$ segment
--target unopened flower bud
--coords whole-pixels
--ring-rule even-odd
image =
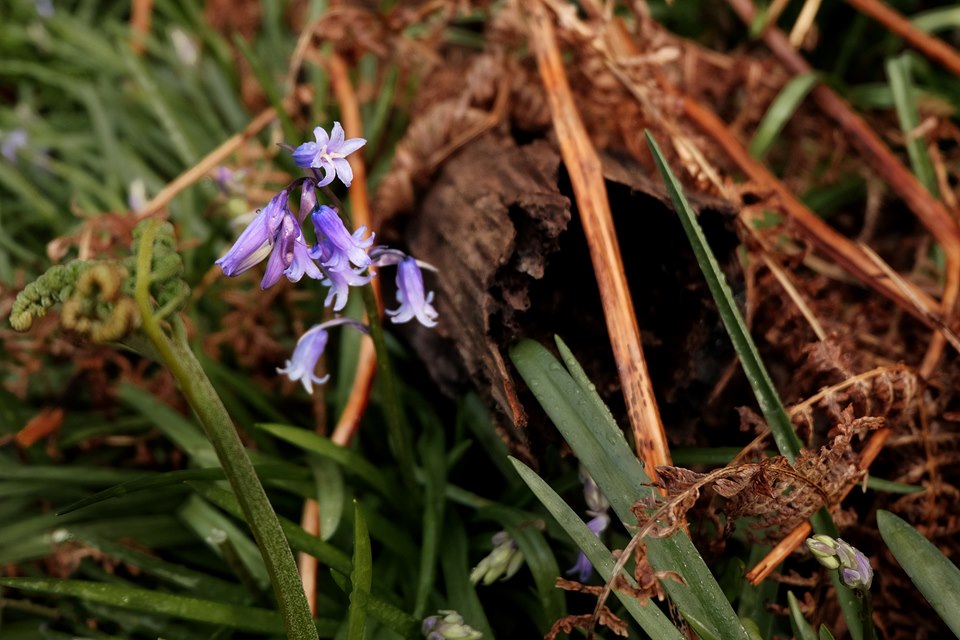
[[[422,634],[429,640],[477,640],[482,638],[482,634],[464,623],[463,617],[454,610],[440,610],[438,614],[425,618],[422,627]]]
[[[522,553],[507,532],[502,531],[493,536],[492,542],[494,547],[490,554],[481,560],[471,572],[470,579],[473,584],[481,582],[485,585],[491,584],[498,579],[506,580],[515,575],[524,562]]]

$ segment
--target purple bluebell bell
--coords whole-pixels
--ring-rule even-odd
[[[351,264],[360,269],[368,267],[373,264],[367,250],[373,245],[375,235],[371,233],[365,240],[363,236],[367,233],[366,227],[362,226],[352,234],[347,229],[336,210],[325,205],[320,205],[311,214],[322,256],[318,255],[316,251],[314,257],[320,260],[324,267],[342,268]]]
[[[592,574],[593,570],[592,564],[583,551],[579,551],[576,563],[566,573],[566,575],[576,575],[579,582],[586,582]],[[610,516],[604,512],[594,517],[587,523],[587,527],[599,538],[610,524]]]
[[[253,267],[269,255],[279,232],[282,220],[287,215],[288,191],[284,190],[273,197],[266,206],[255,217],[239,237],[229,251],[216,262],[227,276],[235,276]]]
[[[328,266],[324,268],[325,277],[321,284],[330,288],[324,302],[324,307],[333,304],[333,311],[341,311],[347,303],[350,287],[362,286],[370,282],[372,275],[346,265],[337,268]]]
[[[329,337],[328,330],[332,327],[340,325],[348,325],[364,333],[369,332],[365,326],[349,318],[338,318],[314,326],[304,333],[298,341],[291,359],[287,360],[283,368],[277,368],[277,373],[285,375],[293,382],[300,381],[307,392],[312,394],[313,384],[324,384],[330,375],[318,376],[314,373],[318,362],[324,351]]]
[[[436,325],[437,312],[431,304],[434,296],[433,292],[425,294],[422,272],[415,259],[409,256],[401,260],[398,266],[396,279],[397,289],[396,297],[400,305],[396,310],[386,310],[393,323],[403,323],[415,318],[426,327],[432,327]]]
[[[303,168],[310,169],[322,170],[323,175],[317,184],[319,188],[333,183],[334,178],[339,178],[347,188],[351,185],[353,177],[352,169],[345,157],[362,147],[367,141],[362,138],[345,139],[344,131],[339,122],[335,122],[330,135],[321,127],[314,128],[314,133],[316,141],[303,143],[292,152],[293,158],[297,165]]]
[[[586,514],[594,516],[586,525],[598,538],[609,526],[611,519],[608,513],[609,507],[609,502],[603,494],[585,467],[581,466],[579,475],[583,486],[584,495],[587,506]],[[583,551],[579,551],[576,564],[567,571],[565,575],[577,575],[579,582],[586,582],[590,577],[593,571],[593,566]]]

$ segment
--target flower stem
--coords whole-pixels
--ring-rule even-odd
[[[261,551],[285,625],[287,637],[298,640],[316,640],[318,635],[312,619],[293,556],[275,513],[227,411],[190,347],[182,321],[178,315],[172,318],[174,341],[167,337],[155,316],[150,294],[150,281],[154,241],[162,221],[157,219],[150,222],[143,234],[138,250],[135,295],[142,319],[142,329],[159,354],[164,365],[169,369],[199,420],[216,453]]]
[[[376,351],[379,376],[383,383],[384,401],[389,445],[396,459],[404,482],[409,490],[416,489],[412,441],[410,430],[402,404],[395,376],[389,360],[381,319],[375,295],[371,286],[367,285],[362,290],[372,340]]]

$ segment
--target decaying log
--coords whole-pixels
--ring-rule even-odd
[[[551,344],[553,334],[560,335],[573,350],[617,414],[619,383],[614,371],[600,303],[581,227],[571,210],[570,186],[556,146],[546,138],[523,144],[495,129],[454,153],[439,169],[418,204],[405,235],[412,253],[437,267],[438,275],[426,275],[442,320],[435,330],[412,329],[408,337],[440,387],[453,394],[475,388],[501,415],[503,425],[527,425],[525,392],[506,355],[510,344],[523,336]],[[691,394],[703,399],[733,357],[702,276],[661,183],[646,176],[644,168],[631,158],[604,156],[604,170],[631,288],[661,408],[674,427],[690,418]],[[719,200],[693,197],[692,201],[723,264],[737,282],[735,210]]]

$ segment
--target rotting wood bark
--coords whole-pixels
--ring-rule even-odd
[[[523,146],[510,137],[491,132],[462,148],[442,166],[424,193],[405,236],[413,254],[438,267],[438,276],[426,275],[442,320],[434,332],[413,330],[407,335],[437,383],[451,395],[473,387],[498,411],[501,424],[526,426],[525,407],[536,406],[518,387],[505,353],[512,342],[523,336],[550,344],[555,333],[566,340],[619,418],[622,413],[619,388],[597,291],[581,226],[572,213],[571,189],[555,145],[541,138]],[[705,398],[733,357],[708,291],[662,185],[646,176],[643,167],[628,157],[604,155],[603,165],[627,272],[658,397],[667,416],[671,439],[683,440],[694,420],[700,420],[702,404],[690,399]],[[691,199],[737,291],[742,289],[736,255],[735,209],[723,201],[695,196]],[[549,428],[514,432],[514,442],[554,440]]]

